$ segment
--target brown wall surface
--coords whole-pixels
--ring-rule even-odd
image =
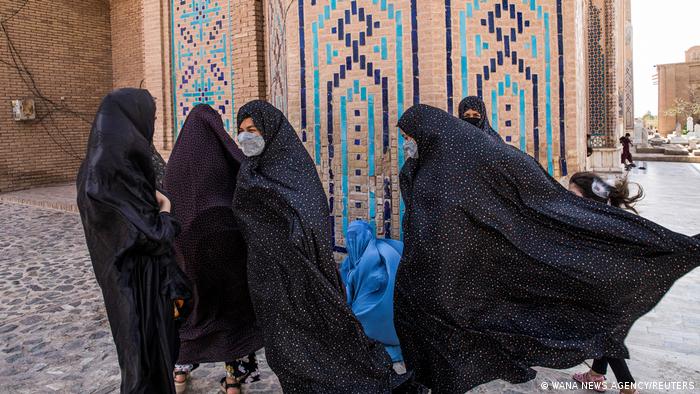
[[[265,21],[262,0],[230,0],[231,6],[232,40],[233,44],[232,55],[232,61],[234,72],[234,101],[236,105],[235,111],[248,101],[266,98],[265,72],[264,25]]]
[[[109,6],[105,0],[34,0],[29,2],[11,19],[6,21],[22,4],[16,1],[0,3],[0,20],[5,20],[6,33],[0,30],[0,98],[1,104],[0,121],[0,192],[15,190],[46,184],[73,180],[83,155],[92,120],[102,97],[112,88],[112,62]],[[37,109],[37,120],[17,122],[12,119],[10,99],[34,98]],[[21,73],[14,67],[9,47],[8,35],[35,83],[34,88],[26,73]],[[39,94],[52,101],[55,105],[39,98]],[[69,111],[79,113],[83,121]]]
[[[664,113],[674,105],[674,100],[677,98],[688,100],[691,88],[700,89],[700,62],[693,63],[684,63],[657,65],[659,94],[658,105],[658,114],[659,118],[658,131],[663,136],[673,132],[676,126],[676,122],[680,122],[683,129],[686,123],[686,119],[680,119],[683,117],[668,116]]]
[[[144,77],[145,70],[144,59],[144,40],[143,17],[143,8],[141,0],[109,0],[110,9],[113,74],[113,88],[130,87],[138,87]]]

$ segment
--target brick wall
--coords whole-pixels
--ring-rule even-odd
[[[153,143],[166,157],[173,144],[173,109],[171,88],[170,13],[170,2],[166,0],[109,0],[112,30],[113,85],[114,88],[129,87],[142,87],[149,90],[157,102],[157,110]]]
[[[658,92],[659,96],[658,105],[658,114],[659,118],[658,131],[662,136],[666,136],[674,131],[676,127],[676,123],[680,121],[681,129],[686,128],[686,117],[681,115],[677,116],[668,116],[664,113],[674,106],[674,99],[679,99],[690,100],[690,89],[700,89],[700,62],[692,62],[690,63],[681,63],[657,65],[658,79]]]
[[[234,101],[236,105],[235,111],[246,102],[256,99],[266,99],[265,58],[265,22],[262,0],[231,0],[232,39],[232,62],[234,70]]]
[[[138,87],[145,76],[144,51],[143,5],[141,0],[109,0],[112,32],[111,33],[112,44],[113,88],[130,87]]]
[[[56,103],[56,108],[41,100],[22,81],[16,70],[2,62],[11,61],[6,36],[0,32],[0,91],[0,160],[0,192],[22,189],[33,186],[73,180],[84,152],[90,125],[101,99],[111,89],[112,73],[109,8],[104,0],[34,0],[28,2],[21,12],[5,24],[7,31],[26,66],[33,76],[37,87],[44,96]],[[24,97],[35,98],[37,105],[37,114],[43,121],[16,122],[11,119],[10,100]],[[0,7],[0,20],[9,16],[21,2],[1,2]],[[83,115],[87,123],[71,115],[62,107],[66,107]]]
[[[170,53],[170,15],[169,10],[170,6],[168,0],[152,1],[136,0],[142,3],[143,16],[142,21],[144,50],[143,57],[144,66],[143,75],[144,82],[143,87],[149,90],[156,100],[157,106],[155,127],[153,140],[155,146],[167,156],[168,151],[172,149],[173,142],[172,123],[173,118],[172,113],[171,72]]]

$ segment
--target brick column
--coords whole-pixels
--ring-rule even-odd
[[[154,144],[158,149],[167,150],[172,149],[173,138],[172,127],[172,98],[170,92],[171,73],[170,68],[170,48],[168,0],[147,0],[142,2],[144,57],[144,88],[148,89],[156,99],[157,105],[157,117],[154,138]]]
[[[110,0],[110,7],[112,48],[113,78],[113,88],[132,87],[138,87],[144,77],[144,54],[143,9],[141,0]]]
[[[256,0],[231,0],[232,63],[234,70],[234,95],[235,111],[247,102],[256,99],[266,99],[265,52],[265,19],[262,1]]]
[[[287,102],[288,98],[287,57],[286,22],[287,10],[291,11],[294,7],[287,8],[289,2],[281,0],[265,0],[265,34],[266,40],[265,44],[267,80],[267,96],[269,101],[284,113],[288,114]]]

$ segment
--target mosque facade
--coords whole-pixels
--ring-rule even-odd
[[[100,48],[109,58],[103,60],[108,74],[92,81],[95,90],[82,106],[87,113],[96,109],[100,94],[121,86],[144,86],[156,97],[158,108],[155,145],[168,154],[189,111],[200,102],[218,109],[229,132],[234,133],[236,109],[249,100],[260,98],[270,101],[287,115],[315,162],[331,205],[335,245],[342,249],[344,231],[352,218],[364,218],[374,225],[379,236],[398,237],[403,206],[399,196],[398,173],[405,158],[396,124],[403,111],[418,103],[434,105],[456,115],[459,100],[468,95],[480,95],[487,104],[489,122],[506,142],[532,155],[552,175],[559,178],[584,169],[620,171],[618,137],[633,126],[633,108],[630,0],[131,0],[39,2],[31,3],[6,25],[20,51],[27,40],[20,31],[39,34],[47,19],[59,25],[66,15],[87,12],[101,16],[99,29],[84,32],[78,23],[65,24],[55,35],[81,43],[73,49],[78,52]],[[0,165],[0,190],[25,187],[11,166],[23,156],[24,142],[7,153]],[[48,172],[33,183],[74,176],[77,163],[62,164],[65,173]],[[77,122],[74,146],[83,146],[90,125]],[[80,96],[80,89],[63,94],[47,77],[42,80],[55,94],[67,97]],[[20,84],[8,95],[30,97],[34,92]],[[28,130],[39,126],[0,119],[1,123]],[[76,80],[84,80],[89,65],[81,65]],[[61,160],[60,150],[46,168]],[[45,73],[36,61],[39,81]],[[587,158],[588,145],[593,146],[593,154]],[[36,9],[46,2],[46,12]]]

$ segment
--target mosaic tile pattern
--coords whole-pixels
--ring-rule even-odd
[[[231,131],[235,128],[233,94],[233,68],[231,58],[231,49],[230,0],[175,0],[171,2],[172,29],[171,34],[172,76],[174,115],[174,133],[176,137],[191,109],[202,102],[218,110],[222,116],[226,129]]]
[[[453,114],[460,99],[469,95],[477,95],[483,98],[490,110],[491,124],[506,141],[533,155],[554,175],[556,165],[563,176],[567,174],[566,149],[564,71],[562,0],[469,0],[465,1],[445,0],[446,46],[446,76],[447,110]]]
[[[342,251],[344,247],[343,235],[350,221],[356,218],[368,220],[376,229],[378,234],[388,237],[397,237],[402,206],[398,194],[398,169],[403,163],[402,140],[395,125],[405,109],[419,100],[416,0],[373,0],[369,1],[343,0],[318,1],[314,0],[298,0],[299,80],[298,107],[290,110],[290,115],[297,110],[302,137],[319,168],[329,196],[333,234],[336,249]]]
[[[614,5],[612,0],[588,0],[588,32],[589,124],[592,146],[598,148],[616,146],[616,127],[618,115],[617,93],[615,87],[615,64]]]
[[[567,127],[571,136],[580,131],[566,117],[576,115],[576,111],[565,107],[566,94],[575,95],[576,88],[564,84],[577,82],[570,76],[577,70],[564,70],[565,59],[577,56],[570,39],[564,37],[564,23],[574,23],[572,8],[563,0],[426,0],[418,5],[417,0],[296,0],[286,20],[288,115],[316,164],[327,191],[332,212],[330,218],[336,250],[343,250],[343,235],[349,221],[360,218],[371,221],[380,236],[398,238],[403,208],[398,191],[398,171],[403,162],[402,139],[394,125],[405,109],[421,101],[454,112],[460,99],[469,94],[481,95],[487,103],[491,122],[507,142],[535,156],[552,175],[567,175]]]

